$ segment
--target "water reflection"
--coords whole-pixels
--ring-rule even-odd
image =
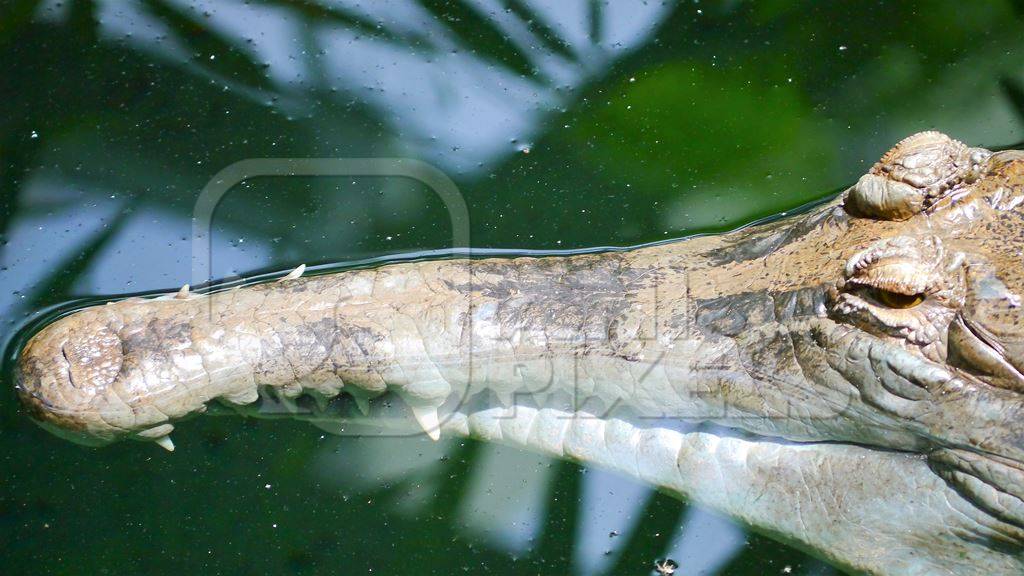
[[[548,116],[573,102],[577,90],[605,74],[614,62],[645,43],[670,11],[669,3],[634,1],[603,4],[580,0],[560,2],[474,2],[441,19],[439,11],[460,5],[408,0],[389,0],[370,3],[347,0],[321,3],[156,0],[139,4],[109,1],[97,5],[101,33],[171,62],[186,62],[193,70],[257,98],[268,98],[288,115],[307,118],[313,108],[327,105],[321,98],[343,107],[356,99],[379,115],[397,136],[402,153],[430,160],[443,168],[462,174],[481,172],[513,152],[527,150]],[[218,65],[224,50],[240,54],[262,67],[269,86],[245,84]],[[199,27],[219,41],[200,51],[188,35]],[[186,31],[174,26],[177,21],[192,24]],[[173,14],[177,17],[161,19],[159,14]]]

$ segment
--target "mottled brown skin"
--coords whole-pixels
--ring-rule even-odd
[[[259,401],[258,386],[288,397],[350,395],[361,405],[386,392],[402,398],[426,431],[470,435],[612,468],[708,506],[855,572],[878,574],[1024,574],[1024,306],[1024,154],[971,148],[930,131],[902,141],[840,198],[797,216],[727,234],[617,252],[559,257],[411,262],[240,288],[210,295],[124,300],[75,312],[44,328],[24,348],[18,365],[18,392],[32,415],[47,428],[82,442],[104,443],[123,438],[156,440],[167,448],[174,422],[217,401],[242,409]],[[693,430],[694,423],[714,423],[724,428]]]

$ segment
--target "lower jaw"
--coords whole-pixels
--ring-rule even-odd
[[[851,570],[881,574],[938,573],[948,565],[957,574],[991,566],[990,574],[1015,573],[1002,564],[1008,561],[982,545],[965,548],[955,535],[980,530],[979,539],[1012,537],[1006,532],[964,521],[971,506],[930,470],[924,460],[900,453],[841,443],[796,443],[708,425],[671,426],[668,422],[602,417],[592,414],[517,404],[441,412],[441,439],[471,437],[615,471],[712,509],[781,540],[798,545]],[[261,402],[254,417],[303,419],[332,434],[413,436],[423,434],[401,399],[386,396],[372,402],[369,414],[364,416],[352,400],[343,397],[333,400],[326,411],[316,411],[302,399],[290,407],[278,401]]]

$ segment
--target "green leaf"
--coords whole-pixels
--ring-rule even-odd
[[[1009,0],[1014,13],[1018,18],[1024,17],[1024,0]]]
[[[271,85],[265,73],[265,69],[256,62],[253,54],[225,38],[215,29],[194,18],[191,11],[182,9],[164,0],[142,0],[150,13],[174,31],[178,40],[186,45],[192,56],[191,64],[202,67],[247,85],[263,89],[270,89]]]
[[[121,229],[132,213],[131,209],[124,209],[107,225],[89,240],[81,245],[81,249],[76,251],[70,256],[55,266],[53,272],[34,288],[28,296],[28,309],[35,309],[58,301],[67,299],[73,294],[72,290],[80,281],[85,272],[89,269],[94,259],[109,243]]]
[[[783,573],[825,575],[838,574],[838,572],[819,561],[796,551],[771,539],[748,532],[748,539],[745,546],[728,562],[720,568],[716,573],[722,576],[759,576],[765,574],[785,574]],[[787,566],[791,569],[785,572]]]
[[[671,538],[675,533],[688,508],[683,501],[654,492],[642,511],[637,516],[640,520],[625,543],[616,543],[616,547],[622,550],[614,566],[605,573],[611,576],[622,574],[646,574],[651,568],[654,560],[664,555]],[[682,565],[682,573],[688,573]]]
[[[547,566],[551,573],[568,573],[568,568],[571,564],[579,523],[579,503],[582,491],[582,468],[574,463],[563,461],[558,461],[552,465],[556,467],[545,513],[545,523],[542,529],[540,542],[532,555]]]
[[[80,33],[82,37],[95,44],[98,37],[98,32],[97,7],[94,0],[72,0],[69,11],[69,25]]]
[[[4,44],[20,30],[25,24],[29,22],[36,11],[40,0],[10,0],[0,13],[0,47]]]
[[[536,76],[536,68],[523,52],[492,20],[485,17],[461,0],[419,0],[423,7],[434,15],[439,22],[447,27],[460,41],[463,47],[479,57],[493,61],[523,76],[530,77]]]
[[[312,0],[255,0],[260,4],[293,11],[313,23],[338,25],[368,36],[378,37],[395,43],[409,46],[432,45],[426,35],[409,32],[397,32],[355,13],[345,11],[343,7],[326,5]]]
[[[436,518],[443,518],[450,521],[456,518],[456,512],[466,496],[472,476],[471,472],[477,466],[482,444],[472,440],[462,441],[460,446],[449,455],[448,465],[441,467],[441,473],[445,476],[438,484],[438,491],[432,495],[431,515]]]
[[[7,234],[9,222],[17,210],[17,199],[21,190],[22,181],[29,175],[29,167],[39,150],[38,140],[30,140],[26,138],[20,138],[17,130],[7,134],[6,138],[0,139],[0,158],[4,159],[0,166],[0,236]]]
[[[1006,96],[1010,102],[1012,108],[1020,121],[1024,124],[1024,84],[1017,80],[1009,77],[1004,76],[999,80],[999,84],[1002,91]]]
[[[522,0],[505,0],[505,5],[510,12],[516,15],[544,46],[547,49],[569,59],[575,58],[572,48],[565,40],[560,37],[556,31],[545,23],[539,16],[534,14],[529,6]]]
[[[603,34],[602,11],[602,0],[590,0],[588,3],[588,36],[592,44],[599,44]]]

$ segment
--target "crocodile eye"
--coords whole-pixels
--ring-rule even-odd
[[[924,294],[905,294],[877,288],[871,289],[871,296],[877,301],[885,306],[897,309],[907,309],[916,306],[924,301]]]

